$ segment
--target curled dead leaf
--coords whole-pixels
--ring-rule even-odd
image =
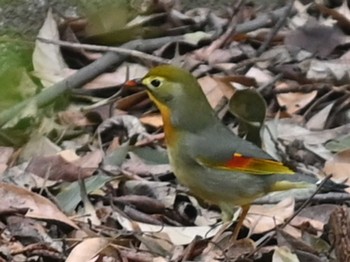
[[[2,201],[0,208],[0,213],[4,212],[8,212],[10,210],[27,210],[26,215],[28,217],[42,219],[44,219],[61,222],[70,226],[78,230],[78,227],[49,200],[37,194],[22,188],[10,184],[0,183],[0,197]]]

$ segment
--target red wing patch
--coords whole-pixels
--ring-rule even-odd
[[[202,163],[207,164],[214,168],[224,169],[229,170],[252,174],[259,175],[282,174],[294,174],[294,171],[293,171],[282,163],[277,161],[266,159],[247,157],[237,153],[234,154],[232,159],[224,163],[217,164],[204,161],[201,161]]]

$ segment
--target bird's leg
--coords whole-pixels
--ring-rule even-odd
[[[231,242],[234,243],[237,239],[238,235],[243,224],[243,222],[249,210],[250,206],[251,205],[245,205],[241,207],[242,209],[242,211],[237,224],[234,229],[231,239]]]

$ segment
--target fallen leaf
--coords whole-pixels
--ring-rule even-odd
[[[208,101],[212,108],[215,108],[220,102],[224,96],[223,92],[217,87],[217,81],[215,81],[215,79],[209,76],[204,76],[206,77],[199,78],[198,81],[200,85],[208,100]]]
[[[28,161],[32,159],[33,157],[38,156],[46,156],[53,155],[61,151],[61,148],[55,144],[49,139],[45,136],[38,134],[31,137],[31,138],[26,145],[22,148],[20,156],[20,160],[23,161]]]
[[[286,112],[291,115],[295,114],[296,113],[300,110],[302,109],[315,99],[315,96],[316,98],[318,92],[315,89],[314,91],[307,93],[292,92],[284,93],[280,93],[276,95],[277,100],[280,106],[286,108]],[[286,83],[282,83],[276,86],[276,90],[282,90],[287,88],[290,86]]]
[[[64,69],[67,69],[68,67],[64,61],[60,50],[60,46],[52,44],[44,43],[36,39],[33,55],[33,66],[35,71],[34,74],[40,78],[42,83],[44,87],[48,87],[62,80],[66,77],[66,73],[63,73]],[[39,32],[38,37],[39,37],[51,40],[59,40],[59,34],[56,21],[54,19],[51,9],[48,12],[48,13],[44,23]]]
[[[84,86],[85,89],[93,89],[100,88],[108,86],[116,86],[120,85],[124,83],[129,79],[134,79],[143,77],[148,71],[146,67],[139,64],[131,63],[123,63],[123,65],[119,66],[114,72],[101,74],[100,76],[96,77],[96,78],[85,85]]]
[[[344,135],[337,138],[335,138],[327,142],[325,146],[328,150],[330,150],[334,152],[338,152],[343,151],[347,149],[350,149],[350,135]]]
[[[350,64],[348,59],[341,59],[325,60],[311,59],[306,75],[307,79],[315,81],[324,81],[335,80],[337,84],[347,84],[349,80],[350,74],[349,72],[350,68]]]
[[[170,173],[171,172],[171,168],[169,164],[151,164],[147,163],[142,159],[135,154],[131,152],[129,152],[129,154],[130,158],[123,162],[122,167],[121,165],[122,170],[124,170],[128,172],[142,176],[158,176],[164,174]]]
[[[0,208],[0,212],[5,212],[11,210],[28,210],[25,215],[28,217],[34,218],[51,220],[61,222],[70,226],[78,230],[78,227],[49,200],[37,194],[27,190],[10,184],[0,183],[0,197],[2,201]]]
[[[272,262],[299,262],[299,260],[296,254],[292,253],[290,249],[288,247],[284,246],[280,247],[276,247],[272,258]]]
[[[72,127],[81,127],[90,126],[94,124],[88,119],[84,113],[78,110],[66,110],[68,111],[60,112],[59,111],[58,116],[59,122],[63,125],[64,125]]]
[[[10,159],[10,158],[14,152],[14,148],[10,147],[6,147],[0,146],[0,174],[1,174],[7,169],[8,165],[7,165]]]
[[[39,176],[43,178],[48,178],[46,179],[57,181],[57,180],[70,181],[70,182],[85,178],[91,176],[92,172],[67,161],[59,155],[54,155],[56,156],[35,157],[31,160],[28,166],[25,171],[30,172]]]
[[[74,160],[73,164],[74,164],[82,168],[86,171],[88,171],[92,174],[99,166],[103,159],[104,155],[103,151],[99,149],[95,149],[95,150],[86,153],[86,154],[75,160]]]
[[[153,233],[157,233],[161,232],[166,234],[166,239],[170,239],[171,243],[175,245],[185,245],[191,243],[196,236],[200,236],[203,238],[209,238],[215,235],[221,228],[220,224],[213,228],[213,226],[195,226],[183,227],[161,226],[148,224],[129,220],[123,216],[116,212],[117,221],[123,226],[123,228],[129,231],[138,231],[149,234]]]
[[[56,195],[56,200],[60,208],[66,212],[66,213],[70,213],[74,211],[74,210],[81,201],[82,200],[80,192],[80,189],[78,181],[67,184],[62,188],[60,193]],[[91,192],[100,188],[105,185],[106,182],[113,180],[113,178],[109,176],[105,175],[98,174],[85,179],[84,181],[86,188],[87,194],[91,193]]]
[[[77,261],[82,262],[86,262],[90,261],[96,257],[108,246],[110,241],[106,238],[100,237],[96,237],[94,238],[88,238],[83,240],[83,241],[73,248],[66,260],[66,262],[75,262]]]
[[[309,119],[305,125],[310,130],[323,130],[325,126],[326,122],[333,107],[335,103],[336,102],[331,102],[333,103],[330,103],[325,107],[321,110],[315,114]]]
[[[314,54],[324,58],[331,54],[336,47],[346,43],[346,37],[344,33],[335,26],[329,26],[321,25],[315,22],[309,22],[309,23],[287,34],[284,41],[286,46],[293,47],[298,47],[306,50]]]
[[[294,198],[286,198],[276,205],[252,205],[246,218],[244,221],[244,225],[249,228],[252,234],[256,234],[266,232],[272,229],[281,224],[294,213]]]
[[[350,176],[349,172],[350,168],[350,149],[348,149],[337,153],[330,159],[328,159],[325,163],[323,170],[326,174],[332,174],[332,179],[334,179],[338,181],[345,181],[346,184],[350,186]],[[350,188],[346,188],[345,191],[350,192]]]
[[[159,128],[163,126],[163,122],[162,117],[160,114],[151,114],[153,115],[148,115],[140,117],[141,124],[142,123],[148,125],[149,125],[155,128]]]

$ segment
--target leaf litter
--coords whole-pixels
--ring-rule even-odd
[[[0,114],[1,136],[1,182],[2,202],[1,241],[4,248],[0,250],[1,258],[6,260],[31,259],[66,261],[99,261],[106,258],[115,261],[293,261],[330,261],[344,257],[340,248],[332,251],[331,247],[343,232],[337,229],[343,223],[349,223],[348,189],[335,184],[312,198],[309,192],[297,191],[270,195],[257,201],[248,214],[238,242],[226,252],[223,248],[230,235],[230,229],[222,231],[219,209],[195,198],[186,188],[177,183],[166,155],[161,116],[144,92],[122,90],[122,85],[129,79],[142,77],[160,58],[192,71],[219,117],[236,133],[260,145],[276,158],[290,165],[309,180],[316,181],[332,174],[332,181],[349,185],[349,122],[350,102],[348,44],[349,7],[345,5],[333,6],[295,1],[290,8],[286,6],[272,11],[249,5],[231,5],[225,11],[203,8],[184,10],[174,1],[122,1],[116,5],[86,6],[86,17],[59,18],[50,10],[36,41],[33,56],[34,72],[25,73],[31,98]],[[75,74],[85,70],[90,64],[106,67],[92,77],[76,80]],[[62,89],[54,87],[66,79],[77,81],[74,88]],[[121,55],[101,48],[112,45],[126,47]],[[303,201],[308,201],[310,205],[297,212]],[[41,91],[33,96],[33,84]],[[83,48],[79,43],[99,45]],[[19,230],[17,225],[26,225],[26,229]],[[144,53],[135,53],[141,45]],[[40,82],[28,79],[28,74]],[[67,41],[60,48],[59,41]]]

